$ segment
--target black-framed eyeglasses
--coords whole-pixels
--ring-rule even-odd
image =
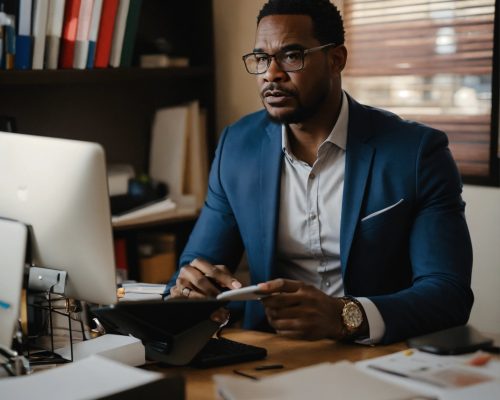
[[[301,49],[283,50],[279,51],[274,54],[270,54],[263,52],[254,52],[244,55],[242,58],[244,62],[247,72],[251,74],[262,74],[266,72],[271,63],[273,57],[283,72],[295,72],[304,69],[304,59],[307,54],[337,45],[334,42],[320,46],[307,49]]]

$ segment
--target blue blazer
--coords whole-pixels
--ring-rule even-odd
[[[460,177],[447,145],[446,135],[427,126],[403,120],[394,114],[359,104],[349,97],[349,117],[340,243],[342,274],[346,295],[369,297],[377,307],[387,325],[383,342],[389,343],[427,332],[466,323],[472,306],[473,296],[470,286],[472,262],[471,243],[464,215]],[[245,248],[253,284],[275,278],[276,241],[280,199],[280,181],[282,161],[281,126],[269,119],[265,111],[259,111],[226,128],[221,137],[210,173],[208,195],[203,209],[180,260],[182,266],[197,257],[235,269]],[[262,304],[246,301],[244,328],[263,329],[266,322]],[[363,220],[365,216],[397,204],[374,217]],[[170,284],[175,284],[175,276]]]

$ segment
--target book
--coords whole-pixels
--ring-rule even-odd
[[[119,67],[120,65],[121,56],[126,25],[128,12],[130,3],[130,0],[120,0],[118,9],[114,28],[111,48],[110,52],[110,56],[109,65],[112,67]]]
[[[129,10],[128,12],[125,31],[123,41],[123,45],[121,54],[120,65],[122,67],[130,67],[132,64],[132,59],[136,36],[139,23],[139,20],[142,3],[142,0],[130,0]]]
[[[103,4],[103,0],[94,0],[90,25],[89,29],[88,40],[88,50],[86,66],[87,69],[90,69],[94,67],[95,56],[96,48],[96,44],[99,30],[99,26]]]
[[[85,69],[87,61],[89,42],[89,32],[94,0],[81,0],[80,8],[78,18],[78,23],[75,41],[75,48],[74,53],[73,68],[78,69]]]
[[[159,219],[166,218],[171,215],[176,208],[176,204],[171,199],[167,198],[152,203],[118,216],[112,216],[112,226],[116,228],[122,226],[135,225],[153,222]]]
[[[155,68],[178,67],[185,67],[189,66],[189,58],[185,57],[172,57],[165,54],[144,54],[140,56],[140,66],[143,68]]]
[[[25,70],[27,69],[31,69],[32,61],[32,38],[31,34],[32,12],[33,0],[19,0],[18,17],[18,23],[16,39],[16,46],[15,69]]]
[[[118,8],[119,0],[106,0],[102,6],[101,17],[98,32],[95,55],[94,67],[99,68],[104,68],[108,67],[114,27],[116,15]]]
[[[183,189],[183,194],[195,196],[196,207],[200,209],[203,205],[207,191],[208,185],[208,176],[209,172],[207,151],[206,128],[206,111],[199,108],[198,102],[192,102],[190,105],[190,119],[188,127],[189,130],[188,135],[186,167]]]
[[[151,177],[156,180],[167,183],[173,200],[182,203],[189,201],[194,202],[195,208],[201,207],[206,193],[208,174],[208,170],[206,150],[206,130],[203,126],[205,121],[200,118],[199,104],[195,101],[185,105],[160,109],[156,111],[152,129],[152,137],[150,151],[150,164],[149,169]]]
[[[45,56],[44,54],[45,64],[46,69],[57,69],[59,56],[60,44],[62,32],[65,6],[65,0],[49,0],[49,3],[47,19],[46,35]]]
[[[76,37],[81,0],[66,0],[61,43],[59,62],[59,67],[68,69],[73,67],[74,54]]]
[[[15,21],[15,16],[8,14],[4,14],[3,20],[4,18],[3,30],[4,40],[3,44],[4,50],[4,56],[2,66],[5,70],[10,70],[14,69],[15,65],[16,44]]]
[[[46,37],[46,31],[48,15],[49,0],[35,0],[34,4],[33,21],[33,51],[32,68],[38,70],[44,68],[44,57]]]

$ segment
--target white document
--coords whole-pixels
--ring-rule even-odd
[[[112,223],[113,227],[118,227],[128,225],[139,224],[151,222],[165,218],[168,218],[176,208],[176,204],[169,198],[163,200],[152,203],[154,204],[147,205],[119,216],[112,216]]]
[[[187,155],[187,140],[188,129],[189,107],[185,106],[176,106],[157,110],[155,116],[152,129],[152,135],[150,151],[150,163],[149,168],[150,174],[153,179],[167,183],[169,188],[170,195],[175,199],[183,194],[183,186],[185,173],[186,169],[185,162]]]
[[[189,201],[198,209],[202,206],[206,194],[208,178],[208,165],[206,143],[206,116],[200,111],[198,102],[195,101],[185,105],[160,109],[156,112],[152,130],[152,137],[150,151],[150,164],[149,169],[152,179],[168,183],[170,196],[182,206],[190,207]]]
[[[479,353],[456,356],[441,356],[414,350],[409,350],[358,362],[357,366],[368,373],[386,381],[405,386],[410,389],[417,390],[428,395],[432,395],[442,400],[464,400],[468,399],[487,400],[498,400],[500,391],[500,361],[492,360],[482,367],[472,366],[468,363],[472,358],[477,357]]]
[[[93,355],[97,355],[132,366],[139,366],[145,364],[145,349],[140,339],[130,336],[110,334],[105,335],[73,344],[73,360],[78,361]],[[55,350],[56,353],[69,360],[71,359],[71,353],[70,346]]]
[[[74,400],[93,399],[100,398],[124,391],[162,379],[162,374],[132,367],[98,356],[92,356],[82,360],[56,367],[48,370],[37,372],[31,375],[5,378],[0,379],[0,391],[2,400],[36,399],[41,400],[65,400],[70,399]]]
[[[18,320],[21,300],[21,294],[23,278],[28,232],[26,225],[15,221],[0,219],[0,346],[10,349],[15,328]]]
[[[295,400],[311,399],[318,400],[344,399],[355,400],[400,400],[421,399],[416,392],[375,378],[358,369],[351,363],[346,361],[335,363],[323,363],[264,378],[258,381],[254,381],[241,377],[225,375],[214,375],[216,389],[223,399],[228,400],[276,400],[280,399]]]

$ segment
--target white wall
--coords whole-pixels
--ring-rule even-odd
[[[217,68],[216,79],[217,128],[219,132],[224,127],[245,115],[262,107],[255,82],[255,78],[245,71],[241,56],[253,49],[256,24],[256,17],[265,0],[214,0],[215,51]],[[500,189],[471,186],[465,186],[464,191],[464,198],[467,203],[466,213],[474,247],[474,267],[472,284],[476,299],[470,322],[485,332],[500,332]]]
[[[474,255],[472,286],[475,296],[475,301],[471,316],[470,323],[485,332],[500,333],[500,189],[466,185],[464,188],[463,197],[466,203],[466,216],[472,239]]]

